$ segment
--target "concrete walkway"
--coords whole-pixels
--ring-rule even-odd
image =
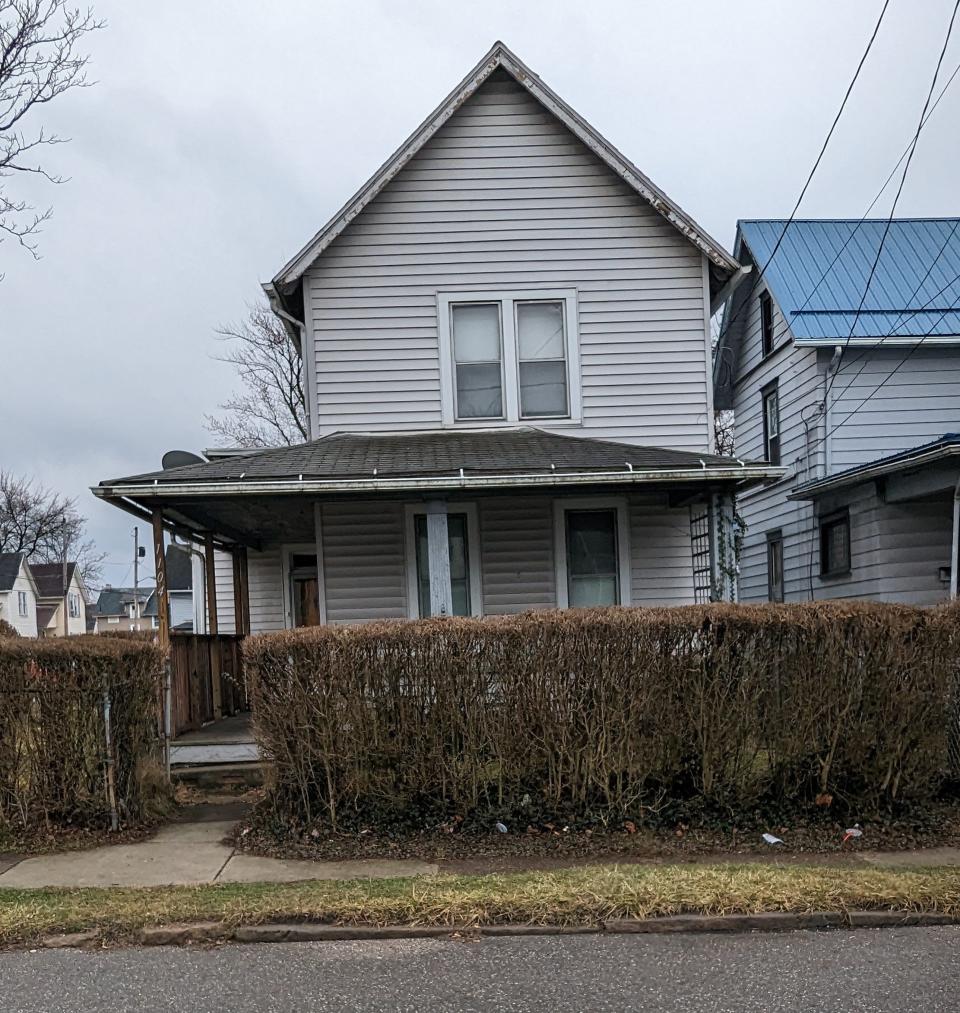
[[[388,878],[438,874],[438,865],[412,860],[364,860],[345,862],[315,862],[265,858],[239,853],[230,845],[223,842],[237,824],[235,820],[176,823],[163,828],[153,838],[140,843],[104,846],[95,849],[25,858],[0,865],[0,888],[83,887],[141,887],[250,882],[288,882],[310,880],[342,880],[368,878]]]

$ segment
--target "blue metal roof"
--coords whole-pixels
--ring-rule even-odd
[[[766,268],[763,276],[799,343],[846,342],[854,327],[851,341],[885,338],[950,338],[960,336],[960,218],[894,219],[884,240],[885,220],[795,220],[791,222],[772,262]],[[783,220],[747,220],[738,222],[740,238],[746,244],[760,271],[768,262],[787,223]],[[882,250],[865,299],[864,292],[881,240]],[[736,255],[742,259],[739,241]]]

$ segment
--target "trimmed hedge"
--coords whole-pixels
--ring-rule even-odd
[[[244,645],[257,740],[276,771],[266,802],[282,825],[346,825],[375,816],[417,819],[417,813],[460,813],[466,820],[502,813],[548,815],[590,822],[642,815],[644,809],[686,799],[739,807],[767,799],[805,804],[826,793],[851,806],[875,807],[934,794],[946,767],[958,625],[958,611],[844,602],[752,607],[719,605],[647,610],[626,608],[543,612],[480,620],[450,619],[317,628],[252,637]]]
[[[0,825],[20,832],[40,826],[55,828],[59,826],[107,827],[110,823],[103,707],[104,691],[110,695],[116,799],[123,822],[133,826],[149,818],[154,797],[165,790],[156,776],[157,720],[163,656],[158,646],[138,641],[81,636],[62,639],[0,639]]]

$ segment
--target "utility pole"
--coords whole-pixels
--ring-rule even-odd
[[[63,623],[63,633],[64,637],[69,636],[69,595],[68,572],[68,543],[67,520],[65,515],[63,522],[62,563],[63,597],[62,605]]]
[[[134,559],[133,563],[134,583],[134,630],[140,631],[140,612],[138,588],[139,588],[139,561],[140,557],[139,536],[139,530],[136,525],[133,530],[134,542]]]

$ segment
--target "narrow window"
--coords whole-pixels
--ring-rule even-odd
[[[849,573],[851,566],[850,527],[849,513],[846,509],[823,517],[820,521],[820,549],[821,577]]]
[[[20,617],[28,617],[28,597],[26,592],[22,591],[18,591],[18,612]]]
[[[774,331],[772,302],[769,293],[764,292],[759,296],[761,324],[762,356],[767,357],[774,351]]]
[[[775,381],[762,389],[764,457],[769,464],[779,465],[781,461],[779,399],[777,382]]]
[[[70,618],[79,618],[80,614],[79,596],[73,592],[68,595],[69,611]]]
[[[784,601],[783,543],[781,530],[767,533],[767,565],[768,587],[768,601],[780,603]]]
[[[616,509],[568,510],[565,514],[566,559],[568,602],[570,607],[584,607],[614,605],[620,604],[620,580]]]
[[[502,347],[500,309],[499,303],[461,304],[451,306],[451,325],[453,334],[456,406],[456,418],[461,419],[494,419],[503,417]]]
[[[447,513],[447,523],[453,614],[457,616],[471,616],[471,604],[467,514]],[[419,616],[425,618],[431,616],[430,583],[427,519],[426,514],[417,514],[414,519]]]
[[[293,608],[293,623],[294,627],[315,626],[321,624],[319,608],[319,586],[316,553],[295,553],[290,556],[290,589]]]
[[[522,418],[564,417],[569,414],[567,385],[566,340],[563,301],[520,302],[516,304],[520,413]]]

